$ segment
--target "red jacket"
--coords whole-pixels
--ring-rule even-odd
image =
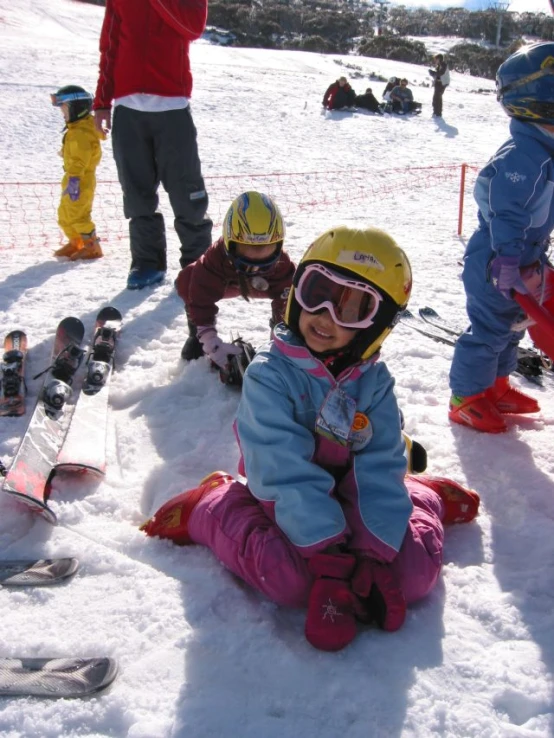
[[[211,245],[201,257],[180,272],[176,281],[176,290],[185,303],[189,319],[197,326],[214,325],[218,311],[217,304],[221,299],[242,296],[238,273],[233,265],[225,248],[223,237]],[[269,271],[259,275],[243,275],[248,297],[272,299],[272,318],[276,323],[283,320],[289,289],[292,283],[295,267],[288,255],[282,251],[280,257]]]
[[[202,35],[207,19],[207,0],[107,0],[100,40],[100,71],[93,109],[109,109],[113,99],[136,93],[145,93],[171,97],[190,96],[192,91],[192,79],[189,56],[189,43]]]

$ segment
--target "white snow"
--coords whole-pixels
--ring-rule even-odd
[[[58,243],[55,224],[60,164],[61,115],[50,106],[49,93],[70,82],[95,89],[102,8],[63,0],[0,0],[1,119],[2,201],[0,244],[0,334],[21,327],[29,334],[29,412],[26,418],[0,420],[0,458],[9,465],[25,429],[40,383],[30,379],[47,365],[55,326],[68,313],[81,318],[90,332],[97,309],[111,303],[125,314],[110,398],[107,476],[101,483],[69,476],[55,480],[51,504],[61,523],[55,529],[0,493],[0,558],[78,556],[82,567],[73,582],[52,589],[0,590],[0,656],[110,655],[119,661],[120,674],[109,692],[87,700],[0,699],[0,734],[5,738],[115,737],[142,738],[378,738],[444,736],[455,738],[546,738],[553,734],[554,606],[554,403],[548,378],[541,389],[515,376],[514,382],[541,400],[541,415],[513,422],[507,435],[486,437],[447,422],[449,347],[428,341],[399,324],[385,343],[384,357],[397,380],[397,393],[410,433],[428,448],[430,473],[447,475],[480,491],[482,510],[476,523],[447,530],[444,573],[433,594],[410,610],[404,629],[394,634],[365,629],[351,646],[337,655],[315,652],[303,638],[304,613],[277,608],[225,571],[209,550],[145,538],[137,527],[165,501],[219,468],[235,473],[238,455],[231,427],[239,396],[221,384],[204,359],[184,366],[179,351],[187,335],[183,307],[173,288],[179,257],[170,211],[164,207],[170,240],[168,281],[160,287],[132,293],[124,289],[130,258],[121,208],[106,222],[101,191],[120,196],[109,141],[97,177],[108,184],[99,189],[97,227],[107,256],[96,262],[71,264],[51,256]],[[274,193],[286,217],[288,250],[298,260],[314,237],[335,223],[386,228],[407,252],[414,269],[413,309],[429,304],[460,327],[466,323],[459,262],[476,218],[469,177],[462,239],[456,235],[460,163],[482,165],[507,136],[509,122],[495,100],[492,82],[454,74],[444,99],[444,122],[432,119],[428,69],[384,60],[218,47],[199,41],[191,50],[195,86],[192,103],[205,175],[216,223],[234,196],[255,183]],[[321,98],[328,84],[346,71],[358,92],[371,85],[379,98],[386,82],[371,81],[370,74],[407,76],[424,111],[418,118],[380,117],[362,113],[322,115]],[[268,338],[268,303],[236,300],[222,303],[218,326],[225,337],[238,332],[258,346]],[[12,183],[43,182],[31,191]]]

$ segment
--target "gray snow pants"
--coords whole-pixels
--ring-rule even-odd
[[[211,244],[212,234],[212,221],[207,217],[208,197],[204,185],[197,145],[196,130],[189,107],[165,112],[142,112],[122,106],[115,106],[112,132],[113,152],[123,193],[124,215],[129,220],[130,246],[132,259],[131,268],[143,267],[166,271],[167,265],[165,227],[163,215],[158,211],[158,188],[161,182],[169,197],[175,218],[174,225],[181,244],[180,265],[184,267],[202,255]]]

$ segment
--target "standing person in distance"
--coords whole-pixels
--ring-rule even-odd
[[[180,265],[184,267],[199,257],[210,246],[212,223],[207,216],[208,199],[203,180],[197,144],[197,135],[189,104],[192,88],[189,43],[200,37],[205,27],[207,14],[207,0],[107,0],[100,42],[100,73],[93,107],[98,129],[112,129],[111,107],[114,103],[112,139],[114,156],[123,193],[124,213],[129,222],[131,266],[127,282],[128,289],[137,289],[163,282],[167,269],[166,242],[164,217],[157,211],[160,182],[168,194],[175,218],[174,225],[181,244]]]
[[[176,279],[176,290],[185,303],[188,322],[189,337],[183,347],[181,357],[188,361],[197,359],[205,354],[221,369],[225,369],[230,355],[241,352],[232,344],[223,342],[216,330],[217,303],[221,300],[242,296],[246,300],[263,298],[271,300],[272,315],[270,321],[271,328],[282,320],[295,267],[284,249],[285,226],[280,210],[271,197],[255,191],[244,192],[232,202],[224,218],[222,236],[196,261],[181,271]]]
[[[532,290],[541,299],[545,277],[551,269],[546,262],[554,222],[554,42],[525,46],[507,59],[499,68],[497,74],[497,98],[510,118],[510,137],[498,150],[478,175],[474,191],[478,209],[478,226],[468,242],[464,259],[463,280],[467,298],[467,312],[472,326],[457,341],[450,373],[451,396],[449,411],[450,420],[483,432],[498,433],[508,430],[504,415],[539,412],[538,402],[510,385],[509,376],[517,367],[517,348],[524,332],[520,324],[525,315],[513,295],[513,291],[524,293],[531,289],[531,282],[539,282]]]
[[[101,140],[105,140],[105,135],[96,129],[94,119],[91,114],[92,104],[92,95],[80,86],[68,85],[51,94],[52,105],[60,108],[65,122],[64,133],[60,155],[63,159],[64,173],[61,185],[62,190],[60,204],[58,210],[58,223],[68,240],[63,246],[54,252],[56,256],[67,257],[71,260],[84,260],[101,258],[103,254],[92,218],[92,209],[96,186],[96,169],[101,159]]]
[[[432,58],[435,64],[435,69],[428,69],[429,73],[434,80],[434,92],[432,101],[433,113],[433,117],[441,118],[443,110],[443,95],[446,88],[450,82],[450,74],[448,64],[443,55],[439,53]]]
[[[376,229],[356,230],[341,226],[323,233],[308,249],[295,272],[284,322],[275,328],[273,344],[257,353],[245,373],[235,428],[242,456],[240,468],[248,480],[246,485],[221,472],[213,472],[196,488],[169,500],[143,527],[147,535],[165,537],[181,544],[195,543],[209,547],[227,568],[280,606],[307,607],[305,637],[316,648],[335,652],[349,644],[357,633],[356,619],[392,632],[403,626],[407,604],[421,599],[435,586],[442,565],[443,523],[468,522],[477,515],[479,495],[447,480],[427,476],[406,477],[407,465],[393,378],[379,357],[381,346],[408,301],[412,282],[409,260],[390,236]]]

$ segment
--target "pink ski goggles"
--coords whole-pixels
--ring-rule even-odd
[[[382,297],[376,290],[367,284],[347,278],[333,272],[320,264],[310,264],[304,271],[295,290],[295,297],[302,308],[309,312],[313,313],[325,308],[329,310],[335,323],[343,327],[353,329],[362,329],[371,326],[378,311]]]

